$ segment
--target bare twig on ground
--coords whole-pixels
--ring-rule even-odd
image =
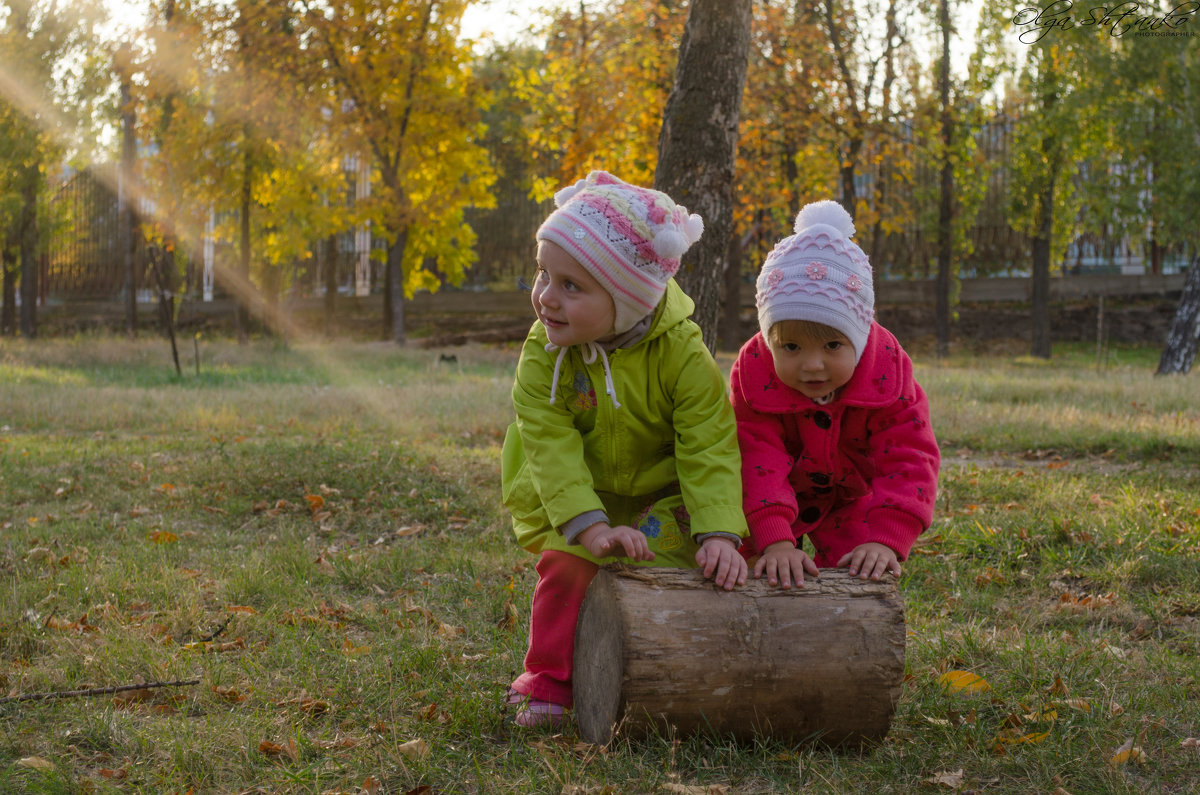
[[[192,680],[181,680],[165,682],[154,682],[66,691],[56,691],[41,693],[29,693],[0,698],[0,704],[19,702],[106,695],[136,690],[188,686],[199,684],[199,679]]]

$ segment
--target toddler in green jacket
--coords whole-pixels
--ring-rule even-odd
[[[503,500],[512,515],[517,542],[539,556],[525,669],[508,690],[508,703],[518,707],[516,723],[528,727],[561,725],[571,704],[575,626],[586,589],[601,563],[617,559],[639,565],[699,567],[719,586],[729,590],[745,582],[747,566],[737,549],[748,531],[741,503],[740,457],[735,422],[723,377],[690,316],[695,306],[673,280],[681,256],[702,235],[703,221],[660,192],[630,185],[599,170],[555,195],[556,209],[537,231],[537,274],[531,300],[537,317],[524,344],[512,392],[517,419],[508,429],[502,455]]]

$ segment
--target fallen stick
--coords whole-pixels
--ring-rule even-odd
[[[234,618],[233,614],[229,615],[223,623],[214,630],[206,637],[202,638],[197,642],[204,643],[211,642],[225,630]]]
[[[86,697],[112,694],[136,690],[147,689],[189,686],[199,684],[199,679],[192,680],[181,680],[166,682],[156,682],[116,686],[92,688],[69,691],[55,691],[44,693],[30,693],[0,698],[0,704],[78,697]]]

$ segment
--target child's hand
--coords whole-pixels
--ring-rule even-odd
[[[601,522],[591,526],[578,535],[578,540],[592,555],[598,558],[613,556],[624,556],[636,561],[646,561],[653,560],[655,556],[650,550],[645,535],[632,527],[626,526],[612,527],[606,523]]]
[[[814,577],[819,576],[819,569],[810,557],[801,549],[791,542],[781,541],[767,546],[754,568],[754,578],[760,578],[765,571],[770,585],[778,585],[789,590],[794,582],[798,587],[803,587],[805,570]]]
[[[730,590],[745,583],[748,567],[733,541],[727,538],[711,537],[704,541],[695,556],[698,566],[702,567],[704,578],[712,578],[717,586]]]
[[[868,542],[859,545],[840,559],[837,567],[848,567],[848,573],[852,576],[856,575],[861,579],[869,579],[878,581],[885,572],[889,572],[898,578],[901,573],[901,569],[895,551],[886,545],[874,542]]]

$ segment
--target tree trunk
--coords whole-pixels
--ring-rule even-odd
[[[844,570],[827,569],[800,588],[784,590],[757,579],[730,593],[703,579],[698,570],[614,566],[602,568],[589,588],[578,620],[573,681],[576,719],[583,740],[602,745],[609,742],[618,722],[625,733],[641,734],[670,725],[683,734],[703,732],[746,739],[762,737],[837,745],[883,739],[887,732],[904,682],[905,626],[903,603],[892,578],[877,583],[850,577]]]
[[[944,358],[949,355],[950,324],[950,298],[953,237],[953,192],[954,188],[952,155],[953,131],[953,121],[950,103],[950,25],[948,0],[940,0],[939,19],[942,36],[942,49],[940,83],[942,155],[938,235],[938,258],[935,306],[936,351],[937,357]]]
[[[840,203],[850,216],[852,220],[856,217],[857,199],[855,184],[856,163],[863,144],[863,139],[860,137],[850,138],[846,145],[840,170],[841,194]]]
[[[0,335],[12,335],[16,333],[17,326],[16,307],[16,285],[17,265],[15,261],[10,260],[10,248],[6,239],[0,239],[0,280],[2,284],[0,288]]]
[[[1157,375],[1178,374],[1185,374],[1189,372],[1200,345],[1200,255],[1194,257],[1189,267],[1181,296],[1156,373]]]
[[[132,181],[134,160],[136,155],[134,106],[130,79],[126,71],[130,56],[128,47],[123,47],[117,58],[117,68],[121,76],[120,88],[122,140],[119,170],[118,199],[118,240],[126,293],[125,308],[125,332],[130,339],[136,338],[138,330],[138,309],[137,304],[138,276],[134,251],[135,243]]]
[[[336,301],[338,288],[337,271],[338,260],[337,251],[337,236],[329,236],[318,243],[317,252],[320,262],[319,268],[324,278],[324,332],[327,338],[332,338],[334,334],[334,325],[336,310]]]
[[[722,348],[727,351],[737,351],[743,342],[741,329],[740,310],[741,273],[746,239],[735,234],[730,236],[728,254],[723,286],[722,306],[723,310],[720,325]]]
[[[40,180],[39,163],[35,162],[28,165],[21,173],[23,179],[21,199],[22,203],[18,213],[20,276],[20,298],[19,323],[21,335],[31,340],[37,336],[37,313],[39,265],[37,255],[37,244],[38,240],[37,219],[38,190]]]
[[[674,84],[666,106],[660,134],[654,187],[703,217],[706,233],[684,258],[677,280],[697,304],[693,318],[702,330],[705,343],[712,350],[716,348],[720,297],[731,236],[734,182],[740,112],[748,60],[752,14],[751,0],[693,0],[681,43]]]
[[[250,215],[252,203],[252,185],[253,165],[248,148],[243,154],[243,179],[241,187],[238,282],[235,292],[235,326],[239,344],[243,345],[247,344],[249,337],[250,314],[248,308],[251,290],[250,273],[251,247],[251,230]],[[248,146],[249,136],[248,130],[244,138]]]
[[[1032,247],[1031,300],[1032,339],[1031,356],[1049,359],[1051,355],[1050,305],[1049,295],[1053,216],[1054,180],[1052,176],[1049,185],[1039,197],[1039,229],[1031,241]]]
[[[407,241],[408,232],[406,227],[388,248],[387,279],[387,305],[390,309],[390,328],[385,328],[385,339],[389,338],[399,345],[404,345],[406,341],[405,320],[403,259]]]

